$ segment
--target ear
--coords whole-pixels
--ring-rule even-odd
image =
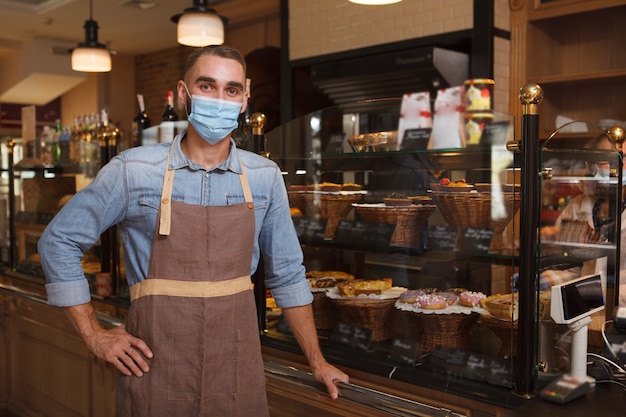
[[[188,96],[187,91],[185,87],[185,83],[183,80],[179,80],[177,84],[177,97],[178,99],[181,103],[186,105],[187,103]]]
[[[241,106],[240,114],[243,114],[247,108],[248,104],[248,101],[250,97],[250,91],[251,79],[247,78],[246,77],[245,91],[244,91],[242,107]]]

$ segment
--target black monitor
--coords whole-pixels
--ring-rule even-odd
[[[551,291],[551,316],[556,323],[563,324],[570,324],[603,309],[605,304],[605,298],[602,286],[600,275],[588,275],[562,284],[554,285]]]

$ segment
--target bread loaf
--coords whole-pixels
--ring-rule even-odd
[[[379,280],[359,280],[347,281],[337,284],[337,289],[340,295],[346,297],[351,297],[360,295],[379,294],[386,290],[390,289],[392,286],[392,282],[391,278],[384,278]]]

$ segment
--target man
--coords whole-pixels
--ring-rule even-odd
[[[189,127],[171,143],[130,149],[112,159],[89,187],[76,194],[51,222],[37,244],[47,278],[48,302],[63,308],[91,351],[98,357],[110,362],[124,375],[118,380],[117,416],[268,416],[268,411],[256,313],[250,279],[262,251],[267,271],[266,282],[310,365],[315,378],[325,384],[332,398],[338,398],[337,381],[348,382],[348,376],[325,361],[320,351],[310,305],[312,298],[304,273],[302,254],[290,217],[287,195],[278,166],[265,158],[237,149],[230,135],[237,126],[237,118],[247,107],[245,60],[237,50],[227,46],[212,46],[196,50],[190,55],[185,75],[177,86],[178,99],[187,106]],[[126,325],[105,331],[96,319],[79,259],[97,240],[102,231],[117,223],[123,237],[127,278],[130,286],[131,304]]]

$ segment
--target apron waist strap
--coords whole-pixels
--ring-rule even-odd
[[[165,295],[169,296],[206,298],[226,296],[235,294],[252,289],[251,279],[250,275],[247,275],[223,281],[182,281],[178,280],[150,278],[130,287],[130,296],[132,301],[145,296]]]

